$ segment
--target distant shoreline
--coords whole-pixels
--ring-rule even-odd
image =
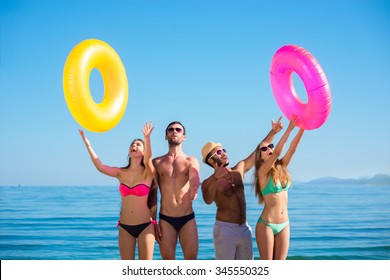
[[[300,183],[309,184],[341,184],[339,183],[348,184],[370,185],[377,185],[390,186],[390,176],[386,174],[377,174],[370,178],[352,179],[354,178],[348,179],[342,179],[335,177],[324,177],[308,181],[309,182],[302,182]]]
[[[318,185],[335,184],[348,184],[365,185],[388,186],[390,186],[390,175],[386,174],[377,174],[372,177],[366,178],[359,178],[361,179],[353,178],[339,178],[330,176],[326,177],[322,177],[307,181],[295,181],[295,183],[302,184],[314,184]],[[245,182],[245,184],[252,184],[252,182]]]
[[[390,175],[386,174],[377,174],[370,178],[365,178],[355,179],[357,178],[344,179],[328,176],[330,177],[323,177],[315,179],[308,181],[295,181],[295,183],[302,184],[348,184],[365,185],[390,186]],[[52,187],[116,187],[116,185],[50,185]],[[0,187],[34,187],[39,186],[37,185],[25,185],[17,184],[15,185],[0,185]],[[252,185],[254,182],[244,182],[245,185]],[[38,185],[42,187],[48,186],[48,185]]]

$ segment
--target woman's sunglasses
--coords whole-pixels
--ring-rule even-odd
[[[265,152],[269,149],[267,148],[273,149],[274,147],[274,145],[273,144],[269,144],[268,146],[261,147],[260,150],[264,152]]]

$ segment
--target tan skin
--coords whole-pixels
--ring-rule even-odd
[[[183,132],[183,127],[179,124],[175,124],[168,126],[175,129],[178,128],[182,130],[181,132],[173,131],[169,132],[165,137],[169,144],[169,150],[167,154],[160,157],[155,158],[153,162],[156,169],[156,179],[160,188],[161,198],[161,203],[160,212],[168,216],[175,217],[181,217],[193,213],[193,209],[192,204],[197,195],[197,191],[199,186],[199,163],[196,158],[186,155],[182,149],[182,142],[187,139]],[[178,233],[173,226],[167,222],[160,219],[159,223],[161,231],[161,235],[156,236],[158,242],[160,246],[160,251],[161,255],[164,260],[170,260],[175,259],[177,239],[179,239],[185,260],[197,259],[198,249],[198,236],[197,227],[195,219],[188,221]]]
[[[246,205],[244,185],[243,181],[245,173],[253,167],[255,162],[255,150],[245,159],[239,162],[232,168],[225,167],[229,162],[227,153],[223,152],[220,156],[216,154],[208,159],[208,162],[214,167],[214,173],[207,179],[202,182],[202,190],[203,198],[206,204],[215,203],[217,207],[216,220],[229,223],[244,224],[246,221]],[[263,141],[265,140],[272,141],[276,133],[277,133],[283,128],[280,117],[276,123],[272,119],[272,129]],[[216,146],[211,152],[212,155],[223,148],[221,146]]]
[[[286,168],[289,164],[296,150],[304,131],[303,129],[300,129],[290,145],[289,149],[279,162],[278,159],[282,153],[286,142],[290,134],[296,125],[296,117],[293,116],[286,131],[274,149],[268,148],[266,152],[260,151],[263,162],[257,172],[260,184],[260,189],[263,191],[272,176],[269,172],[272,167],[278,164]],[[290,226],[288,225],[279,233],[274,236],[272,229],[263,223],[257,223],[256,228],[256,238],[261,260],[284,260],[287,258],[290,236]],[[264,207],[260,217],[267,223],[280,224],[288,221],[288,195],[287,191],[276,193],[274,193],[264,196]],[[269,146],[270,142],[265,141],[260,144],[260,148]],[[280,182],[284,188],[288,182]]]
[[[140,184],[144,184],[148,186],[152,186],[155,170],[152,161],[152,157],[150,140],[150,136],[154,128],[151,122],[145,124],[143,130],[145,146],[141,141],[136,140],[132,142],[129,148],[129,154],[131,158],[131,166],[125,169],[104,165],[92,148],[90,142],[85,136],[83,130],[78,130],[85,144],[93,163],[98,171],[108,176],[117,178],[119,182],[131,187]],[[121,259],[125,260],[135,259],[135,252],[136,244],[138,241],[139,259],[146,260],[151,260],[153,256],[155,237],[155,232],[154,225],[150,224],[136,239],[121,227],[119,226],[118,241]],[[147,203],[154,200],[148,196],[136,196],[130,195],[126,197],[122,196],[122,209],[120,215],[120,222],[129,225],[137,225],[151,221],[151,216],[155,217],[155,213],[151,213]],[[155,190],[152,189],[150,193],[156,194]],[[142,160],[145,166],[142,166]]]

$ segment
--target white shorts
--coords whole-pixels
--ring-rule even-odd
[[[253,257],[252,234],[252,230],[248,223],[243,224],[239,224],[217,221],[215,222],[213,235],[216,260],[252,260],[254,256]]]

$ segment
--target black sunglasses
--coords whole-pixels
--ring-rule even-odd
[[[273,144],[269,144],[268,146],[261,147],[260,150],[264,152],[265,152],[269,149],[267,148],[273,149],[274,147],[274,145]]]
[[[171,133],[175,131],[179,133],[180,133],[184,130],[183,129],[178,127],[174,128],[175,127],[171,127],[166,130],[170,133]]]

